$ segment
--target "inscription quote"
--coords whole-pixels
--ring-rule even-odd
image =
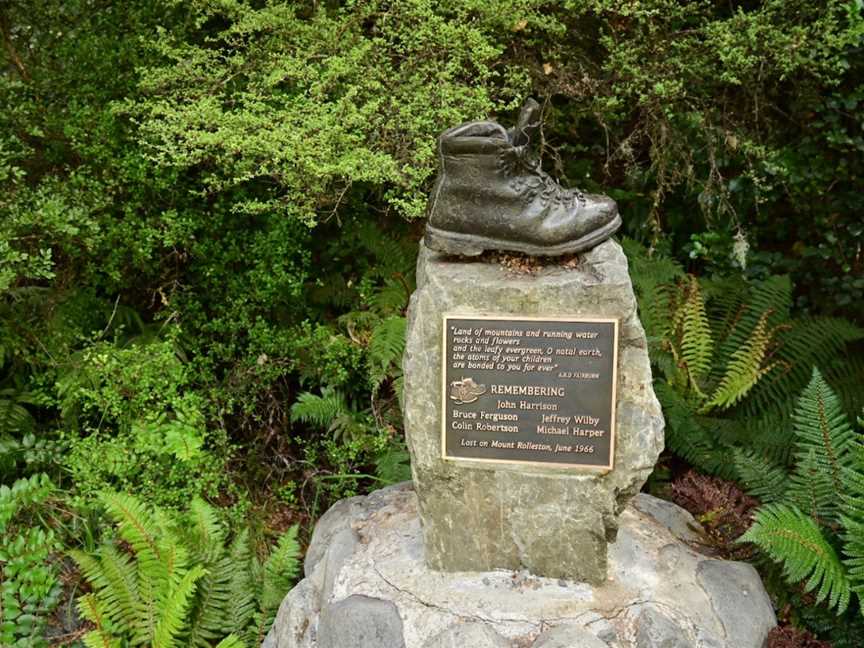
[[[444,317],[443,417],[442,442],[444,459],[551,464],[563,467],[572,466],[611,469],[614,455],[614,427],[618,321],[613,319],[546,319],[449,315]]]

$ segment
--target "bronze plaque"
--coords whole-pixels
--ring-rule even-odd
[[[443,417],[442,446],[444,459],[513,463],[543,464],[552,467],[580,467],[610,470],[613,464],[617,363],[618,319],[536,318],[509,316],[448,315],[444,317]]]

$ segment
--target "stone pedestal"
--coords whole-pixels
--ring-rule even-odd
[[[663,446],[663,417],[654,394],[644,331],[639,321],[627,261],[619,244],[610,240],[581,255],[573,268],[551,259],[534,273],[516,274],[493,262],[439,257],[422,246],[418,260],[417,289],[411,299],[406,351],[403,362],[405,381],[404,419],[425,542],[425,561],[432,569],[448,571],[528,570],[532,574],[598,584],[605,581],[607,570],[607,543],[615,538],[618,516],[647,479]],[[445,314],[455,313],[483,315],[518,315],[527,317],[616,318],[620,322],[614,468],[610,472],[543,465],[461,462],[441,458],[442,321]]]
[[[416,495],[409,483],[339,502],[319,520],[305,559],[305,577],[286,597],[264,646],[268,648],[761,648],[775,621],[772,606],[756,572],[749,564],[712,559],[697,553],[699,527],[690,515],[674,505],[639,493],[622,512],[617,540],[608,546],[608,576],[599,587],[565,579],[535,577],[525,571],[456,572],[431,571],[426,565]]]

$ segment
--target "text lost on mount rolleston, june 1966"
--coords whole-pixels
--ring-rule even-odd
[[[613,319],[496,317],[448,315],[444,319],[443,416],[442,444],[445,459],[546,464],[611,469],[613,460],[618,321]]]

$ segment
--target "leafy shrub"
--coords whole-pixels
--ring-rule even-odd
[[[115,645],[121,641],[163,648],[182,645],[208,647],[214,644],[222,648],[260,644],[273,621],[282,598],[290,588],[299,569],[297,527],[293,527],[283,534],[267,560],[261,563],[252,552],[247,531],[240,531],[229,541],[226,529],[218,520],[216,511],[200,499],[193,500],[186,515],[172,514],[156,507],[147,507],[134,497],[124,494],[106,494],[101,498],[117,528],[119,542],[105,542],[93,556],[78,550],[71,552],[94,591],[79,598],[80,613],[96,627],[83,639],[88,646]]]
[[[51,528],[39,523],[38,518],[34,513],[52,494],[54,486],[44,473],[18,480],[10,487],[0,484],[0,643],[4,646],[27,646],[36,648],[49,645],[43,635],[47,619],[59,602],[61,589],[57,569],[52,560],[52,555],[61,549],[60,541]]]
[[[177,506],[203,492],[215,493],[224,480],[223,465],[226,449],[207,427],[202,397],[190,389],[187,369],[173,341],[165,340],[130,345],[123,349],[112,343],[95,343],[79,353],[58,380],[61,416],[66,423],[68,452],[62,461],[74,480],[77,492],[88,497],[105,488],[121,488],[144,495],[151,501]]]

